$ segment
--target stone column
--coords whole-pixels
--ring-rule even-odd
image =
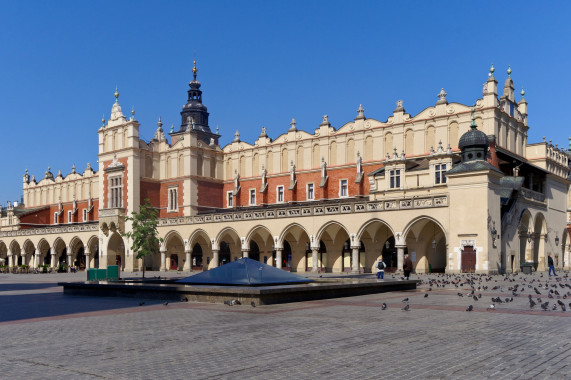
[[[183,271],[187,271],[190,272],[192,268],[191,257],[191,251],[189,250],[185,250],[186,259],[184,264]]]
[[[160,249],[161,258],[160,271],[165,271],[167,270],[166,263],[166,248],[165,246],[161,246]]]
[[[22,265],[26,265],[26,252],[22,252],[21,250],[20,255],[22,258]]]
[[[249,249],[242,249],[242,252],[243,258],[248,258],[249,253]]]
[[[358,274],[359,272],[359,246],[353,246],[351,247],[352,251],[352,268],[351,272],[354,274]]]
[[[514,272],[512,270],[511,255],[510,256],[507,252],[506,254],[506,273],[510,273]]]
[[[319,270],[319,263],[318,258],[319,252],[318,248],[312,247],[312,268],[311,272],[313,273],[317,273]]]
[[[282,269],[283,252],[283,248],[275,248],[276,256],[276,268]]]
[[[85,270],[89,270],[90,268],[90,254],[91,254],[88,246],[86,245],[84,245],[84,251],[86,262]]]
[[[8,248],[7,255],[8,259],[8,263],[7,264],[9,268],[13,267],[13,254]]]
[[[51,268],[55,268],[56,264],[56,252],[55,247],[50,247],[50,251],[51,259],[50,264]]]
[[[214,268],[218,267],[219,259],[219,249],[214,249],[212,250],[213,256],[213,260],[212,258],[213,263],[212,264],[212,268]]]
[[[41,255],[40,251],[36,248],[34,253],[33,268],[36,269],[39,267],[40,259]]]
[[[404,252],[405,246],[397,246],[397,272],[401,272],[403,271],[404,257]]]
[[[73,256],[72,252],[71,247],[67,246],[66,248],[67,256],[67,260],[68,272],[72,270],[71,269],[73,262]]]

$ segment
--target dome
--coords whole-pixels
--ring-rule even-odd
[[[473,146],[482,146],[489,147],[489,140],[485,133],[474,128],[467,132],[462,135],[459,141],[458,148],[462,150],[462,149]]]

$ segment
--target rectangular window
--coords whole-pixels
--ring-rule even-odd
[[[341,181],[340,179],[339,196],[342,197],[347,197],[348,195],[348,180],[346,179],[342,179]]]
[[[177,188],[169,188],[168,191],[168,211],[177,211],[178,209],[178,193]]]
[[[313,183],[309,183],[308,185],[307,183],[307,200],[314,200],[314,185]]]
[[[398,170],[392,170],[388,173],[390,173],[390,188],[392,189],[401,187],[400,182],[400,170],[396,169]]]
[[[54,214],[54,224],[58,224],[58,214],[56,211]]]
[[[114,177],[109,179],[110,183],[110,208],[119,208],[123,207],[122,198],[122,189],[123,185],[122,176]]]
[[[68,211],[68,223],[72,223],[72,212],[70,211]]]
[[[283,203],[284,201],[284,186],[278,186],[277,189],[277,198],[276,196],[277,203]]]
[[[233,194],[230,190],[230,192],[227,192],[227,207],[233,207]]]
[[[446,164],[438,164],[436,165],[435,166],[435,184],[442,184],[446,183],[446,178],[445,174],[447,166]]]
[[[252,205],[256,205],[256,189],[250,189],[249,192],[249,204]]]
[[[83,209],[82,211],[83,217],[83,222],[86,222],[87,220],[87,209]]]

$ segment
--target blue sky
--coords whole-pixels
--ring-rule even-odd
[[[109,118],[116,84],[125,115],[134,105],[142,139],[149,140],[155,132],[157,118],[161,116],[166,130],[180,125],[180,110],[186,99],[194,53],[197,58],[204,103],[209,108],[211,129],[220,128],[222,146],[229,142],[237,129],[244,141],[254,142],[264,125],[272,139],[287,130],[292,117],[297,119],[297,128],[312,132],[319,124],[324,113],[336,128],[353,119],[359,104],[363,104],[366,116],[384,121],[392,113],[397,99],[403,99],[406,111],[413,115],[436,102],[440,88],[446,89],[449,101],[472,104],[480,95],[490,65],[493,61],[500,89],[506,77],[505,71],[510,63],[517,93],[525,86],[529,110],[529,142],[541,141],[542,135],[567,148],[571,133],[566,115],[571,84],[570,16],[571,2],[474,2],[288,1],[0,1],[1,28],[0,113],[3,133],[0,138],[0,204],[19,199],[22,193],[22,176],[26,168],[40,180],[48,166],[67,175],[74,163],[81,173],[89,162],[97,169],[97,133],[102,117]]]

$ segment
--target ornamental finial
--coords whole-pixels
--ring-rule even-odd
[[[523,87],[522,88],[522,89],[520,93],[522,97],[523,98],[525,94],[525,91]]]
[[[117,85],[116,88],[114,95],[116,100],[115,102],[117,103],[118,101],[119,94]]]
[[[161,117],[160,115],[157,123],[158,128],[162,128],[163,123],[162,122]]]
[[[102,116],[101,123],[102,121],[102,126],[105,126],[105,121],[106,121],[104,116]]]
[[[473,130],[477,129],[477,126],[475,120],[475,107],[473,107],[471,108],[472,116],[472,121],[470,126]]]
[[[493,63],[492,63],[490,68],[489,71],[489,76],[493,76],[493,75],[495,71],[495,69]]]
[[[132,116],[132,119],[135,120],[135,109],[133,105],[131,112]]]
[[[507,73],[509,78],[511,78],[511,72],[512,74],[511,65],[508,65]]]
[[[194,65],[192,70],[194,79],[196,82],[197,77],[197,73],[198,71],[196,65],[196,59],[194,59],[193,63]]]

